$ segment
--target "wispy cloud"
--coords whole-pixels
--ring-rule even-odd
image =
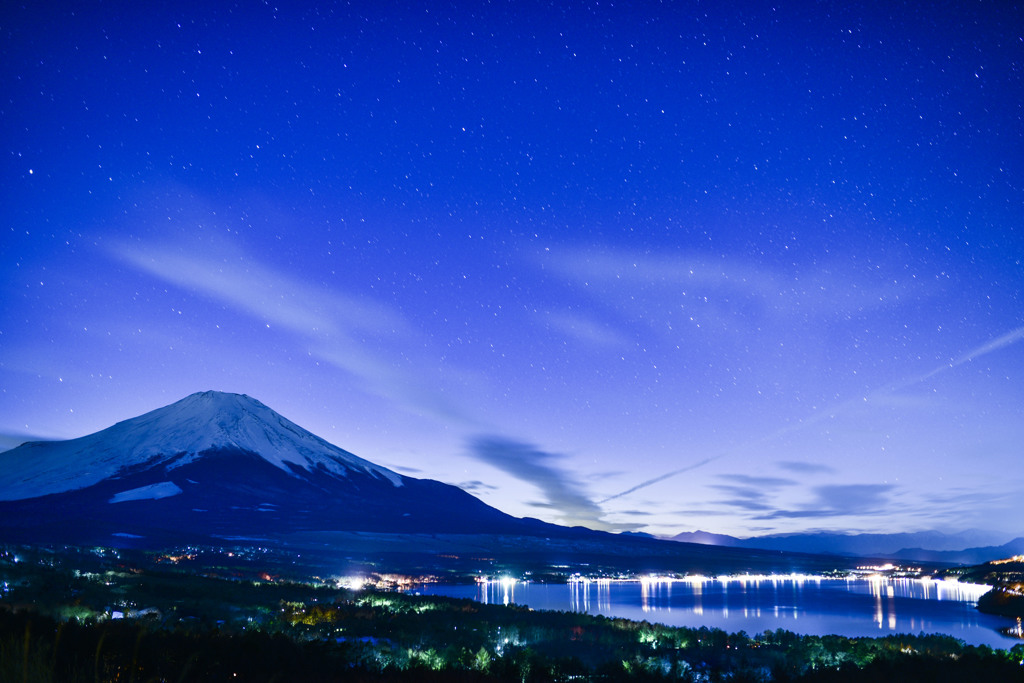
[[[922,376],[909,380],[898,387],[902,388],[925,381],[938,374],[975,360],[981,357],[1008,347],[1024,339],[1024,325],[1008,332],[977,347],[970,350],[956,359],[952,359],[949,363],[941,365]]]
[[[836,471],[833,467],[819,463],[814,463],[803,461],[780,461],[776,463],[780,468],[801,474],[830,474]]]
[[[959,365],[996,351],[1000,350],[1024,339],[1024,326],[1013,330],[970,351],[954,362],[954,366]]]
[[[668,472],[640,483],[632,487],[620,492],[607,497],[598,502],[601,504],[623,497],[632,493],[683,473],[697,469],[718,459],[723,456],[714,456],[700,461]]]
[[[603,521],[603,512],[600,506],[592,501],[579,487],[574,478],[557,465],[561,456],[541,450],[533,445],[497,436],[483,436],[472,440],[469,445],[469,452],[473,457],[539,489],[546,500],[532,503],[535,507],[541,507],[555,511],[559,521],[564,524],[581,525],[599,529],[633,528],[634,525],[622,526]]]
[[[808,518],[822,518],[842,516],[856,516],[861,517],[887,514],[891,513],[889,494],[896,488],[888,484],[847,484],[845,485],[829,485],[814,487],[815,499],[809,503],[794,509],[777,509],[768,514],[758,516],[754,519]]]
[[[547,324],[562,336],[569,337],[593,346],[613,348],[626,346],[629,342],[624,335],[606,324],[602,324],[591,318],[577,313],[551,312],[546,317]]]
[[[877,406],[922,407],[925,403],[912,397],[902,397],[897,393],[929,380],[938,375],[1024,340],[1024,327],[1019,327],[972,349],[960,356],[924,374],[903,379],[889,384],[860,397],[851,399],[837,405],[828,410],[824,410],[783,428],[765,437],[765,440],[774,439],[793,432],[799,431],[823,421],[833,419],[838,415],[862,407],[866,404]]]
[[[765,489],[775,490],[779,488],[797,485],[799,482],[788,478],[757,476],[742,474],[719,474],[718,478],[738,484],[748,486],[753,486]]]
[[[631,517],[647,517],[654,516],[658,514],[647,510],[631,509],[629,510],[622,510],[617,513],[622,516]]]
[[[822,264],[807,272],[800,272],[801,287],[793,287],[793,273],[735,257],[726,259],[697,252],[658,253],[609,249],[570,249],[545,253],[544,268],[561,273],[603,297],[619,292],[622,296],[616,299],[630,306],[660,302],[662,306],[694,312],[717,323],[737,322],[755,315],[791,319],[793,315],[809,315],[837,318],[852,311],[862,315],[865,311],[901,304],[928,293],[919,280],[895,275],[886,270],[865,272],[845,263]]]
[[[765,512],[776,509],[780,489],[798,485],[798,481],[781,477],[756,476],[749,474],[719,474],[716,478],[728,483],[718,484],[712,484],[708,487],[726,494],[730,497],[717,502],[720,506],[734,510],[744,510],[750,512]]]
[[[923,375],[891,384],[865,396],[844,402],[828,410],[822,411],[749,442],[747,446],[771,441],[786,435],[803,430],[815,424],[832,419],[842,413],[869,403],[884,403],[897,392],[925,381],[940,373],[972,361],[986,355],[1003,349],[1024,340],[1024,327],[1019,327],[970,350],[958,358]],[[692,465],[670,471],[599,501],[602,504],[705,465],[726,455],[722,454],[701,461]],[[781,461],[777,464],[784,469],[805,474],[821,473],[826,474],[833,473],[835,469],[823,464],[794,461]],[[826,506],[817,511],[801,510],[775,513],[772,517],[788,517],[848,514]],[[868,489],[854,487],[849,491],[862,493]],[[835,492],[842,493],[844,487],[838,487]]]
[[[113,254],[122,262],[171,284],[223,303],[260,321],[298,336],[311,355],[357,378],[366,390],[389,399],[396,399],[414,412],[423,412],[448,421],[479,427],[470,410],[440,391],[413,368],[400,365],[386,349],[416,346],[405,342],[416,333],[400,314],[388,306],[363,297],[352,296],[338,290],[315,286],[262,264],[251,256],[221,245],[194,251],[163,245],[119,244],[112,249]]]
[[[488,491],[497,490],[499,487],[477,480],[471,480],[458,483],[457,486],[463,490],[472,492],[475,491]]]
[[[708,488],[730,494],[728,499],[717,501],[719,505],[735,510],[762,512],[776,509],[772,502],[773,498],[765,489],[741,486],[721,485],[713,485]]]
[[[684,519],[696,519],[718,517],[732,517],[736,514],[734,510],[709,507],[691,508],[674,510],[672,514]]]
[[[982,491],[966,488],[952,488],[944,491],[926,494],[924,500],[930,508],[956,511],[957,514],[962,514],[964,510],[972,510],[989,507],[993,504],[1004,505],[1009,508],[1019,507],[1019,499],[1020,493],[1017,482],[1006,482],[1001,486],[993,485]]]
[[[406,466],[396,465],[391,465],[387,465],[388,468],[399,472],[408,474],[413,475],[423,474],[423,470],[419,468]]]
[[[397,334],[407,328],[401,317],[382,305],[322,288],[314,287],[264,266],[247,255],[217,247],[197,253],[171,247],[155,245],[138,246],[123,244],[114,248],[114,252],[122,261],[161,279],[232,304],[263,320],[311,336],[335,334],[347,330]]]
[[[712,484],[707,488],[729,494],[727,499],[716,501],[718,505],[728,509],[762,513],[776,509],[779,489],[795,486],[799,483],[788,478],[757,476],[742,474],[718,474],[716,479],[728,482],[724,484]]]
[[[736,288],[768,293],[777,293],[780,288],[780,281],[764,269],[753,268],[738,261],[717,262],[697,254],[658,255],[622,250],[571,250],[555,256],[551,264],[563,272],[588,283],[613,282],[644,285],[648,287],[688,285],[719,289]]]

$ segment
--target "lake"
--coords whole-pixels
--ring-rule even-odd
[[[572,611],[697,628],[704,626],[732,632],[745,631],[751,635],[780,628],[800,634],[815,635],[839,634],[850,637],[929,633],[949,634],[968,643],[1008,649],[1023,641],[998,633],[998,628],[1019,627],[1017,620],[980,613],[976,608],[977,600],[989,587],[954,582],[891,578],[835,578],[779,576],[759,577],[615,580],[578,580],[563,584],[530,583],[506,579],[459,586],[429,585],[420,589],[422,594],[469,598],[485,603],[525,605],[535,609]]]

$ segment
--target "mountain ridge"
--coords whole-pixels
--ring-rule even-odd
[[[195,393],[169,405],[123,421],[92,434],[70,440],[28,442],[0,454],[0,500],[18,500],[83,488],[135,468],[173,462],[176,468],[185,465],[201,452],[232,448],[257,453],[283,471],[290,473],[294,465],[310,471],[321,466],[341,476],[354,469],[387,479],[397,486],[402,485],[403,476],[358,457],[309,432],[247,395],[206,391]],[[63,464],[71,460],[76,461],[80,472],[74,479],[59,475]]]
[[[1013,539],[1006,543],[996,546],[987,546],[971,547],[958,550],[934,550],[922,548],[911,548],[903,549],[892,555],[893,559],[910,559],[922,562],[932,562],[952,564],[981,564],[995,560],[1000,560],[1019,555],[1024,555],[1024,535]]]
[[[900,559],[904,560],[946,562],[973,561],[977,558],[994,559],[1001,557],[999,553],[1016,549],[1021,538],[999,543],[1010,536],[981,530],[970,530],[953,534],[933,530],[929,531],[886,534],[851,534],[819,532],[800,534],[777,534],[745,538],[700,531],[679,533],[668,540],[724,547],[737,547],[788,552],[822,553],[862,557]]]
[[[38,533],[55,539],[158,536],[184,539],[312,531],[320,529],[418,532],[481,533],[492,530],[507,533],[539,533],[551,525],[535,520],[521,520],[491,507],[457,487],[431,480],[407,477],[363,459],[321,439],[249,396],[208,391],[193,394],[176,402],[78,439],[50,442],[32,442],[0,454],[0,528],[21,537]]]
[[[369,566],[409,566],[430,571],[439,566],[489,567],[497,557],[531,566],[627,567],[632,571],[678,571],[681,566],[701,574],[822,572],[849,564],[843,558],[732,548],[717,548],[634,535],[620,535],[579,527],[564,527],[530,518],[516,518],[488,505],[458,487],[432,480],[402,476],[333,446],[244,395],[203,392],[73,441],[32,443],[0,454],[0,542],[33,545],[101,546],[153,550],[199,546],[281,550],[292,562],[332,571],[358,556]]]

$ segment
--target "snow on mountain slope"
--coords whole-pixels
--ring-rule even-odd
[[[144,486],[117,493],[109,499],[108,503],[117,503],[130,501],[147,500],[156,500],[181,494],[183,490],[171,481],[166,481]]]
[[[401,475],[362,459],[327,442],[288,420],[258,401],[245,395],[208,391],[191,395],[175,403],[78,439],[53,442],[31,442],[0,454],[0,500],[17,500],[84,488],[135,469],[165,463],[172,469],[196,460],[208,451],[232,449],[253,452],[290,475],[295,467],[307,471],[322,470],[343,477],[354,471],[391,482],[396,488],[403,485]]]

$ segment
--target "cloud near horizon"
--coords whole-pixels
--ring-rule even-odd
[[[599,505],[628,495],[637,491],[678,475],[698,468],[710,463],[718,459],[723,456],[713,456],[702,460],[696,463],[690,464],[644,481],[626,490],[616,493],[598,501]]]
[[[772,489],[797,485],[799,482],[795,480],[787,478],[773,477],[755,476],[743,474],[720,474],[716,477],[736,485],[754,486],[764,488]]]
[[[544,496],[546,500],[530,503],[535,507],[542,507],[554,511],[560,523],[568,525],[580,525],[603,530],[621,530],[634,529],[642,525],[620,525],[603,521],[603,509],[584,493],[573,478],[556,464],[561,456],[540,449],[530,444],[498,436],[480,436],[471,440],[468,449],[471,456],[480,461],[492,466],[521,481],[535,486]]]
[[[803,461],[780,461],[776,463],[778,467],[787,470],[801,474],[831,474],[836,472],[835,468],[821,463],[814,463]]]
[[[846,484],[844,485],[826,485],[813,487],[814,500],[807,504],[794,509],[777,509],[772,512],[753,518],[762,520],[794,518],[825,518],[847,516],[872,516],[886,514],[891,511],[889,494],[897,488],[892,484]]]

